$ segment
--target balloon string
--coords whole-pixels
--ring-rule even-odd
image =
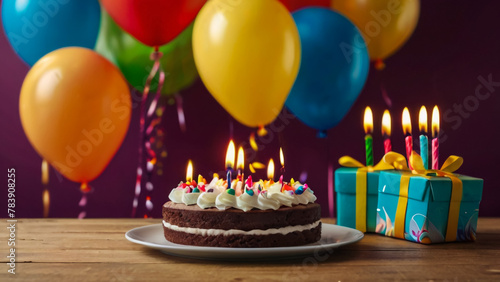
[[[391,108],[392,106],[392,101],[387,92],[382,82],[381,81],[380,88],[382,95],[383,99],[388,107]]]
[[[157,161],[156,154],[150,143],[156,142],[157,136],[150,136],[153,130],[161,121],[161,115],[159,115],[154,119],[152,120],[146,132],[146,140],[145,145],[148,153],[147,156],[148,160],[147,161],[146,188],[146,192],[147,194],[145,204],[146,209],[145,218],[151,217],[150,214],[153,208],[153,205],[151,199],[151,195],[154,187],[151,181],[152,174]],[[162,68],[160,62],[159,80],[156,94],[150,106],[147,114],[147,118],[151,118],[156,111],[159,101],[165,78],[165,74]],[[159,53],[159,58],[161,58],[161,53]]]
[[[143,157],[143,148],[145,141],[145,132],[146,114],[145,112],[147,99],[151,86],[151,82],[158,72],[160,68],[160,60],[162,56],[162,53],[158,51],[158,47],[155,47],[155,51],[152,53],[150,58],[154,61],[153,67],[147,78],[142,97],[140,107],[140,123],[139,138],[138,161],[136,182],[135,189],[132,212],[131,217],[135,217],[138,205],[138,199],[141,193],[142,171]],[[154,102],[156,108],[157,101],[159,98],[159,93],[161,93],[161,88],[163,84],[164,76],[161,75],[162,71],[160,73],[160,78],[157,91],[157,97],[153,100],[152,105]]]
[[[326,140],[327,147],[326,151],[327,155],[328,175],[327,187],[328,189],[328,203],[329,217],[333,219],[334,213],[334,190],[333,175],[334,177],[333,165],[331,161],[330,150],[328,139],[329,140],[328,136],[327,135]]]
[[[49,167],[47,162],[45,159],[42,161],[41,168],[41,180],[43,188],[42,200],[43,202],[43,217],[46,218],[48,217],[50,208],[50,194],[48,189],[49,177]]]
[[[80,190],[82,194],[82,196],[79,202],[79,205],[81,208],[82,209],[78,216],[78,219],[82,219],[86,217],[87,196],[91,191],[92,189],[88,184],[84,182],[85,183],[81,183]]]
[[[178,94],[180,93],[176,93],[175,96],[176,104],[177,108],[177,112],[179,125],[180,128],[183,133],[186,132],[186,125],[184,112],[183,105],[183,98]]]
[[[162,88],[164,83],[165,78],[165,74],[163,70],[161,69],[160,68],[159,79],[159,80],[156,94],[150,106],[148,111],[147,116],[149,118],[152,116],[155,111],[157,107],[158,102],[160,97]],[[160,59],[161,57],[161,53],[159,53],[160,55]]]

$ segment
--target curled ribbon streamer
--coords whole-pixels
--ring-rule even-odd
[[[179,126],[181,130],[183,133],[186,132],[186,124],[184,111],[183,106],[183,98],[181,97],[179,93],[178,93],[176,94],[175,95],[175,99],[177,107],[177,111]]]
[[[446,242],[456,241],[456,236],[458,225],[459,214],[463,190],[463,183],[453,172],[459,169],[463,162],[463,158],[458,156],[449,156],[443,165],[440,170],[432,170],[425,169],[422,158],[413,150],[410,159],[410,163],[414,170],[410,171],[406,165],[405,157],[395,152],[389,152],[384,156],[383,161],[394,166],[397,170],[406,171],[402,176],[400,182],[400,191],[395,222],[395,237],[404,239],[404,231],[408,198],[409,182],[411,176],[418,175],[430,179],[429,175],[435,175],[438,177],[447,177],[451,179],[452,183],[452,191],[450,201],[450,205],[448,213],[448,220],[445,239]]]
[[[394,169],[394,167],[388,163],[381,161],[374,166],[365,166],[360,162],[349,156],[344,156],[339,159],[339,164],[345,167],[358,168],[356,175],[356,229],[366,233],[367,218],[366,220],[367,191],[367,173],[376,171]]]
[[[164,75],[163,71],[160,71],[158,88],[157,89],[157,95],[155,96],[147,113],[145,112],[146,108],[146,104],[152,81],[160,69],[160,60],[162,56],[162,53],[158,51],[158,47],[155,47],[155,51],[151,55],[151,60],[155,61],[152,68],[147,78],[142,97],[140,107],[140,118],[139,147],[138,152],[139,158],[138,162],[137,177],[136,192],[134,196],[132,212],[131,216],[135,217],[136,212],[137,208],[137,202],[141,192],[141,187],[142,173],[139,173],[142,171],[143,159],[143,150],[145,139],[145,132],[146,114],[148,118],[151,111],[151,116],[155,109],[159,98],[165,75]]]

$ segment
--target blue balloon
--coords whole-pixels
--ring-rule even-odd
[[[298,75],[285,104],[300,120],[310,127],[320,130],[320,136],[325,136],[327,130],[337,125],[348,112],[361,91],[366,81],[369,68],[369,55],[364,41],[357,27],[345,17],[338,13],[328,9],[320,8],[307,8],[296,11],[292,14],[298,29],[302,48],[301,63]]]
[[[98,0],[4,0],[2,3],[2,21],[4,30],[11,45],[15,51],[27,64],[31,66],[42,57],[52,51],[63,47],[74,46],[84,47],[93,49],[97,40],[100,24],[100,6]]]

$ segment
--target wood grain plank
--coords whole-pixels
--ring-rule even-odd
[[[340,248],[329,255],[289,261],[229,262],[194,260],[165,255],[159,252],[127,241],[124,237],[125,232],[136,227],[159,223],[161,219],[20,219],[16,225],[16,278],[26,281],[83,280],[122,281],[132,280],[155,281],[173,277],[182,280],[193,280],[197,279],[241,281],[259,280],[274,281],[331,280],[379,280],[383,279],[396,280],[488,280],[500,280],[500,218],[480,218],[478,225],[478,241],[469,243],[452,243],[432,245],[428,246],[369,233],[361,242]],[[0,241],[6,242],[8,234],[5,230],[0,233]],[[5,271],[0,274],[1,281],[12,276]],[[0,262],[7,262],[6,256],[1,256]],[[325,219],[324,222],[333,223],[334,219]]]

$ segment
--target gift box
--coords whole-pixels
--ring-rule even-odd
[[[344,167],[340,168],[335,171],[335,184],[337,215],[337,224],[343,226],[357,229],[363,232],[375,232],[377,213],[379,173],[382,170],[394,168],[387,164],[381,162],[374,166],[366,167],[359,162],[350,157],[346,156],[339,159],[339,163]]]
[[[483,179],[471,177],[452,173],[447,167],[454,170],[461,165],[447,160],[441,170],[418,170],[419,164],[411,165],[418,168],[411,171],[406,169],[380,172],[379,177],[379,188],[376,232],[390,236],[426,244],[457,241],[475,241],[479,206],[482,195]]]

